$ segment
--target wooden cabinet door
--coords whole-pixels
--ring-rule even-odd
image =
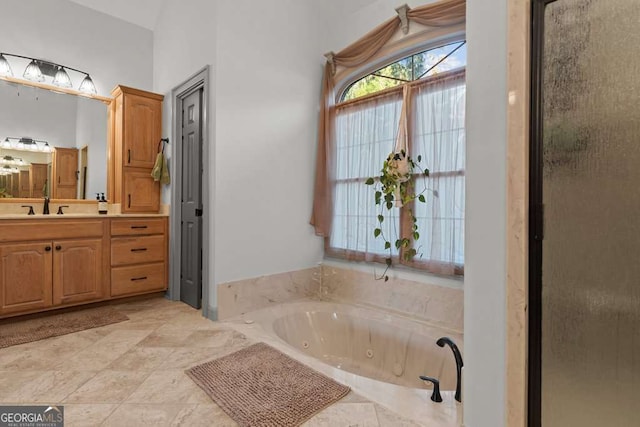
[[[78,149],[74,148],[56,148],[53,157],[53,173],[52,198],[67,199],[77,199],[78,170]]]
[[[30,184],[30,174],[28,170],[21,170],[19,173],[19,198],[27,198],[31,197]]]
[[[18,312],[35,310],[50,307],[52,303],[52,251],[51,242],[38,242],[23,244],[6,244],[0,245],[0,315]]]
[[[157,151],[157,147],[161,137],[162,106],[161,101],[147,98],[142,96],[128,94],[124,96],[124,129],[123,160],[124,166],[128,167],[153,168]]]
[[[17,173],[12,173],[12,190],[11,192],[13,197],[19,197],[19,173],[15,172]]]
[[[124,200],[121,208],[122,212],[158,212],[160,205],[160,199],[159,182],[154,181],[150,174],[149,170],[136,171],[134,170],[127,170],[124,174],[123,182],[124,188]]]
[[[102,269],[103,249],[103,239],[84,239],[71,241],[53,241],[53,304],[58,305],[100,299],[103,295],[103,273]]]
[[[40,163],[32,163],[30,166],[30,170],[29,172],[31,196],[29,197],[40,198],[51,194],[49,189],[50,185],[48,177],[49,173],[48,168],[48,164]]]

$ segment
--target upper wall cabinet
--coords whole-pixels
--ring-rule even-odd
[[[157,146],[161,136],[162,97],[156,99],[155,95],[150,97],[124,93],[124,141],[125,166],[147,168],[153,168],[157,151]]]
[[[154,182],[151,173],[157,154],[157,150],[161,137],[162,103],[163,99],[162,95],[118,85],[112,92],[114,98],[111,109],[111,143],[113,148],[110,163],[112,182],[114,203],[120,203],[122,212],[158,212],[160,205],[160,187],[159,182]]]

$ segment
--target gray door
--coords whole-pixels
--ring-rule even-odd
[[[542,198],[544,216],[541,277],[542,289],[541,357],[542,427],[625,427],[640,426],[640,231],[640,147],[638,143],[640,132],[640,30],[640,0],[558,0],[547,5],[544,14],[543,95]]]
[[[180,297],[182,301],[196,308],[201,308],[202,290],[202,133],[202,88],[182,99],[182,169],[181,192],[181,264]]]

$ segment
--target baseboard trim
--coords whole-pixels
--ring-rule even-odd
[[[207,316],[206,316],[209,320],[216,321],[218,320],[218,308],[216,307],[208,306],[207,309]]]

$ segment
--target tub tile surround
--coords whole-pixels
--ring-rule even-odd
[[[324,264],[317,267],[221,284],[217,290],[219,319],[226,319],[266,307],[308,298],[349,303],[383,309],[405,316],[413,317],[461,334],[463,328],[463,290],[451,288],[399,278],[392,277],[386,282],[374,279],[373,270],[366,272]]]
[[[320,266],[307,269],[230,282],[221,284],[217,287],[218,305],[218,319],[226,319],[266,307],[310,297],[317,297],[320,289]]]
[[[321,294],[323,299],[368,306],[387,310],[405,316],[414,317],[434,325],[460,333],[463,331],[463,304],[464,294],[462,289],[455,289],[404,279],[390,277],[388,282],[375,279],[373,271],[369,273],[330,265],[322,265]]]
[[[0,405],[61,404],[65,408],[65,426],[138,426],[142,425],[165,426],[238,426],[184,374],[184,369],[247,347],[256,341],[228,323],[216,322],[203,318],[200,312],[182,303],[156,297],[113,305],[116,309],[128,315],[129,321],[26,344],[0,349]],[[413,426],[426,425],[436,427],[451,425],[425,419],[424,424],[412,421],[352,391],[349,395],[315,415],[304,426]],[[86,365],[88,356],[103,353],[99,364]],[[266,335],[264,340],[274,347],[278,342]]]

